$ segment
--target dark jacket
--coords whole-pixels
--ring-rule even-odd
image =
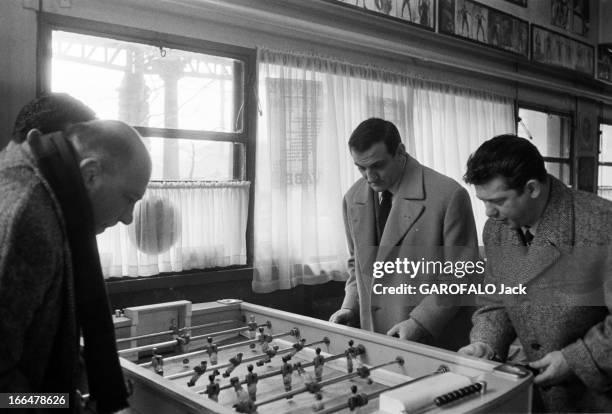
[[[77,338],[71,258],[62,214],[54,194],[38,169],[27,142],[22,144],[11,143],[0,154],[0,392],[66,392],[66,384],[73,385],[77,363]]]

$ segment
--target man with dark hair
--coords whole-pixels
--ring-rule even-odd
[[[127,393],[118,359],[113,325],[98,254],[95,236],[118,222],[131,223],[134,203],[143,197],[151,172],[151,160],[139,134],[126,124],[118,121],[92,121],[69,126],[65,131],[44,135],[35,129],[28,131],[26,142],[12,143],[0,153],[0,294],[0,392],[40,392],[66,393],[70,394],[70,408],[76,412],[78,405],[76,398],[79,333],[82,333],[89,394],[99,413],[112,412],[127,406]]]
[[[21,109],[15,121],[12,137],[12,140],[17,143],[25,141],[28,132],[33,129],[37,129],[43,134],[47,134],[52,132],[61,131],[71,124],[90,121],[95,119],[95,112],[80,101],[65,93],[50,93],[41,96],[31,101]]]
[[[388,274],[381,278],[373,273],[376,263],[403,260],[419,261],[424,258],[476,260],[477,238],[470,200],[467,191],[455,181],[424,166],[407,154],[396,126],[384,119],[372,118],[361,123],[353,132],[348,142],[351,155],[362,176],[345,195],[343,206],[344,220],[350,256],[348,264],[349,274],[345,290],[345,298],[341,308],[331,316],[330,321],[345,324],[359,325],[364,329],[422,342],[434,342],[438,345],[456,349],[467,342],[468,326],[464,326],[465,335],[440,335],[448,323],[457,313],[457,307],[432,295],[380,294],[372,288],[379,284],[386,286],[398,286],[413,279],[406,275]],[[433,275],[416,275],[416,282],[432,282]]]
[[[496,294],[482,296],[483,306],[474,314],[471,344],[459,350],[464,354],[491,359],[506,360],[510,344],[518,337],[531,367],[539,372],[535,378],[536,390],[535,409],[553,412],[612,412],[612,319],[609,312],[612,302],[612,257],[610,248],[612,240],[612,203],[592,194],[569,189],[562,182],[546,173],[544,160],[534,145],[527,140],[513,135],[501,135],[483,143],[467,162],[466,182],[474,184],[477,195],[485,204],[488,217],[483,233],[487,262],[485,283],[497,286]],[[499,290],[501,286],[515,289],[509,294]]]

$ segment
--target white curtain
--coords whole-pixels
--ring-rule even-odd
[[[257,292],[267,292],[279,289],[289,289],[301,283],[314,284],[345,277],[347,250],[341,210],[342,196],[359,176],[348,151],[347,142],[352,131],[362,121],[373,116],[386,118],[396,124],[409,152],[424,164],[450,176],[461,183],[467,157],[483,141],[497,134],[515,132],[512,101],[486,93],[440,85],[372,67],[362,67],[315,56],[307,56],[261,49],[258,53],[260,116],[258,120],[254,228],[255,240],[254,263],[256,270],[252,288]],[[484,213],[480,203],[474,202],[478,223],[484,223]]]
[[[134,208],[134,222],[128,226],[120,224],[107,230],[97,237],[104,277],[127,276],[148,276],[166,272],[180,272],[186,270],[246,264],[246,233],[250,182],[162,182],[151,182],[144,197]]]

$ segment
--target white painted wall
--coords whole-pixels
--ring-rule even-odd
[[[36,40],[37,34],[36,15],[34,10],[27,8],[31,2],[19,0],[2,0],[0,6],[0,149],[9,141],[13,123],[19,109],[36,95]]]

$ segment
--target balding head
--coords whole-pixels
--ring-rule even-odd
[[[94,157],[102,162],[102,167],[108,172],[121,172],[122,168],[130,167],[134,163],[141,163],[141,166],[150,168],[150,158],[139,133],[125,122],[110,120],[95,120],[88,122],[80,123],[73,125],[66,130],[66,136],[73,145],[80,159]]]
[[[105,228],[113,226],[119,221],[128,224],[132,221],[132,213],[134,205],[143,196],[151,174],[151,162],[149,154],[138,132],[128,125],[120,121],[100,120],[92,121],[73,125],[67,129],[65,135],[72,144],[77,156],[85,186],[93,209],[96,232],[101,233]]]

